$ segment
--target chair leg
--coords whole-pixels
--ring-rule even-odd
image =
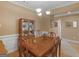
[[[60,39],[59,46],[59,58],[61,55],[61,41]]]
[[[21,49],[19,47],[19,57],[22,57],[21,53]]]
[[[57,57],[57,48],[55,46],[52,51],[52,57]]]
[[[54,57],[57,57],[57,47],[55,47]]]

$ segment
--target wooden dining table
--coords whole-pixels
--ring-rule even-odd
[[[29,53],[31,53],[33,56],[40,57],[44,56],[50,52],[52,52],[52,51],[55,46],[56,43],[57,45],[57,41],[56,38],[44,37],[46,38],[40,37],[36,38],[32,37],[29,39],[27,39],[27,45]]]

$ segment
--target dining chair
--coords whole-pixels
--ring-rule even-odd
[[[24,37],[19,37],[19,56],[21,57],[25,56],[24,57],[28,56],[28,52],[27,41]]]
[[[0,57],[6,57],[7,56],[7,52],[8,52],[6,49],[4,44],[2,40],[0,40]]]
[[[60,57],[61,55],[61,41],[59,37],[56,37],[55,41],[55,45],[53,51],[52,52],[54,57],[58,57],[56,56]]]
[[[55,44],[54,42],[54,46],[51,53],[53,57],[55,57],[60,56],[61,52],[60,49],[61,51],[61,42],[60,38],[55,35],[57,34],[53,32],[49,32],[50,36],[49,37],[48,35],[49,39],[54,40]]]

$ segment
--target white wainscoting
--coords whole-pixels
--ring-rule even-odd
[[[2,40],[4,44],[6,49],[7,49],[8,53],[10,53],[18,49],[18,48],[17,44],[18,46],[17,42],[18,38],[17,40],[18,36],[18,34],[11,34],[13,35],[8,35],[0,36],[0,40]]]

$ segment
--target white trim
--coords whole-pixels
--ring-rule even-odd
[[[59,19],[58,22],[58,33],[61,40],[61,19]]]
[[[70,39],[66,39],[62,38],[62,40],[67,40],[65,41],[71,42],[77,44],[79,44],[79,41],[74,40]]]
[[[54,17],[66,16],[77,14],[79,14],[79,10],[75,11],[72,11],[70,14],[66,13],[55,14]]]
[[[22,7],[32,11],[36,13],[35,10],[31,9],[33,8],[26,7],[26,6],[16,2],[17,1],[8,1],[9,3]]]
[[[13,52],[18,49],[17,45],[18,45],[17,41],[18,43],[17,39],[18,41],[18,34],[11,34],[13,35],[8,35],[0,36],[0,40],[2,40],[4,45],[5,45],[5,47],[8,52],[9,53]]]
[[[14,37],[19,35],[17,34],[13,34],[9,35],[6,35],[0,36],[0,40],[2,38]]]
[[[9,1],[10,3],[23,7],[35,12],[34,8],[31,8],[27,6],[22,4],[23,3],[19,3],[16,1]],[[63,7],[70,5],[77,3],[79,2],[77,1],[72,2],[74,1],[69,2],[71,3],[67,3],[62,5],[56,6],[52,8],[48,9],[49,10],[50,10]]]

